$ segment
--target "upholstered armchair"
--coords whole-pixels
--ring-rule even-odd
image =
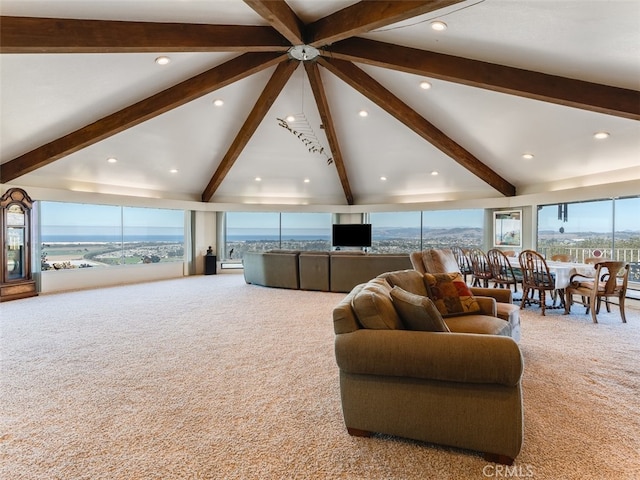
[[[451,249],[427,249],[427,250],[412,252],[410,258],[413,268],[423,274],[428,273],[445,273],[462,272]],[[520,318],[519,307],[513,304],[513,295],[511,290],[506,288],[496,288],[470,287],[472,294],[476,296],[482,296],[491,297],[495,299],[497,303],[497,317],[509,322],[514,330],[513,338],[518,342],[520,338]]]

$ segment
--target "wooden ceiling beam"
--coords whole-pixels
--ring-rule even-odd
[[[2,164],[0,171],[0,183],[6,183],[84,148],[198,98],[274,65],[288,58],[286,53],[247,53],[160,92],[44,145]]]
[[[122,53],[145,52],[241,52],[286,51],[290,46],[289,42],[274,29],[266,26],[247,26],[115,21],[22,17],[1,16],[0,21],[0,53]]]
[[[307,43],[317,48],[376,29],[462,2],[463,0],[394,1],[369,1],[365,0],[345,8],[323,18],[307,26]]]
[[[315,62],[304,62],[304,66],[310,83],[329,145],[332,153],[332,157],[348,204],[353,206],[354,200],[340,147],[326,95],[322,82],[318,66]]]
[[[362,70],[348,61],[318,57],[318,63],[330,71],[353,88],[371,100],[405,125],[462,166],[505,196],[515,196],[516,192],[515,187],[428,121],[421,116]]]
[[[242,127],[229,148],[202,194],[202,202],[209,202],[235,162],[251,138],[289,79],[299,64],[298,61],[288,60],[280,63],[262,92]]]
[[[285,38],[289,41],[291,45],[300,45],[305,44],[305,28],[303,23],[297,16],[284,0],[244,0],[244,2],[263,18]]]
[[[331,46],[326,55],[334,58],[367,64],[448,81],[518,96],[640,121],[640,91],[599,84],[500,65],[360,38],[353,38]]]

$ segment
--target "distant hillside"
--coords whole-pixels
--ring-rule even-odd
[[[482,237],[483,233],[483,229],[474,227],[437,228],[424,227],[425,234],[431,238],[439,238],[444,237],[448,238],[455,237]],[[392,227],[373,227],[373,235],[377,237],[396,238],[420,238],[421,235],[420,228]]]

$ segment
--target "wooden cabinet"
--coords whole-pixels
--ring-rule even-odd
[[[35,282],[32,277],[31,238],[32,234],[31,213],[33,202],[24,190],[17,188],[11,188],[0,199],[0,216],[1,226],[0,231],[2,250],[0,269],[0,301],[29,297],[37,295]]]

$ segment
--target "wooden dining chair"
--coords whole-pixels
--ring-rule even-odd
[[[483,287],[488,288],[489,282],[493,277],[487,256],[484,251],[478,248],[475,248],[470,251],[469,256],[471,261],[472,271],[472,286],[477,287]]]
[[[530,250],[523,250],[519,256],[519,261],[523,277],[522,286],[523,284],[523,295],[520,308],[523,309],[526,303],[530,303],[534,300],[528,297],[531,292],[538,292],[542,315],[545,315],[546,305],[546,292],[550,292],[554,293],[556,289],[555,284],[555,276],[551,273],[544,257],[536,251]],[[564,303],[563,297],[561,296],[561,302]],[[554,304],[555,302],[555,294],[554,296]]]
[[[572,303],[579,303],[586,307],[585,314],[591,312],[593,322],[597,323],[597,315],[600,310],[602,299],[606,304],[607,311],[610,312],[611,298],[617,298],[622,322],[626,324],[625,309],[625,300],[630,266],[627,262],[613,261],[602,261],[595,264],[595,274],[593,278],[574,273],[569,284],[565,290],[565,314],[569,314]],[[580,295],[581,301],[575,300],[575,295]]]
[[[567,254],[553,254],[551,258],[552,261],[563,262],[567,262],[571,263],[575,262],[575,260],[571,255]]]
[[[454,255],[455,259],[466,283],[467,281],[467,276],[473,274],[473,270],[472,268],[471,261],[468,254],[468,250],[458,246],[451,246],[450,249]]]
[[[487,251],[487,256],[493,279],[496,287],[509,288],[513,285],[513,291],[518,293],[518,284],[522,284],[522,274],[518,269],[514,270],[504,252],[499,249],[494,249]]]

